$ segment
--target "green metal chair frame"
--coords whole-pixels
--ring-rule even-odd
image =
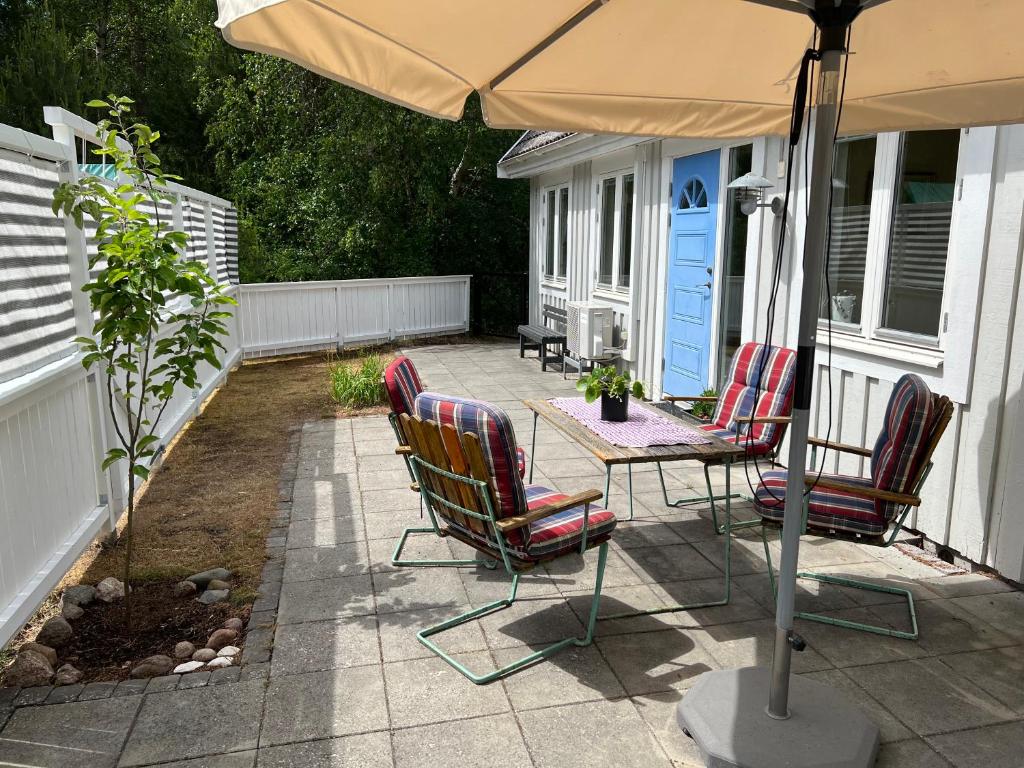
[[[696,503],[709,502],[714,527],[717,534],[721,535],[727,532],[726,524],[719,524],[718,519],[716,502],[736,498],[752,500],[741,493],[728,493],[724,495],[715,495],[710,476],[710,467],[721,462],[704,462],[704,473],[707,491],[706,495],[679,498],[673,501],[669,499],[661,464],[659,461],[657,468],[665,505],[677,508]],[[742,416],[735,419],[738,424],[751,424],[764,423],[787,424],[791,422],[791,417],[764,417]],[[716,402],[718,398],[705,396],[676,396],[668,395],[663,398],[669,402]],[[730,528],[734,531],[761,525],[761,520],[744,520],[742,521],[732,521]],[[773,469],[777,460],[775,450],[755,458],[770,460]],[[745,436],[737,432],[734,439],[735,444],[740,445]],[[686,417],[695,420],[691,415]]]
[[[480,685],[502,678],[542,659],[547,658],[569,646],[583,647],[592,644],[608,552],[608,537],[596,543],[588,539],[590,505],[601,498],[600,492],[595,490],[581,492],[559,502],[542,506],[516,517],[497,518],[491,496],[491,489],[477,435],[466,433],[460,441],[473,475],[466,475],[438,466],[424,458],[422,452],[438,456],[436,447],[431,451],[425,442],[436,434],[439,440],[442,428],[459,439],[453,427],[439,428],[434,422],[411,419],[403,413],[401,421],[408,435],[411,422],[420,437],[412,439],[408,458],[433,527],[439,535],[452,537],[500,562],[511,579],[508,597],[471,610],[418,632],[417,637],[421,643],[474,683]],[[522,560],[511,550],[507,539],[508,532],[528,527],[532,522],[580,505],[584,506],[583,531],[579,551],[581,555],[594,546],[598,546],[598,561],[594,590],[584,636],[565,638],[488,673],[475,674],[429,638],[445,631],[509,607],[516,599],[520,574],[553,557],[536,560]],[[449,527],[441,528],[437,516],[444,518],[462,517],[468,524],[475,521],[485,529],[498,547],[494,549]]]
[[[931,457],[951,417],[953,408],[950,400],[944,396],[936,396],[936,420],[927,444],[922,462],[909,494],[851,485],[827,478],[818,478],[817,473],[811,472],[805,475],[805,485],[850,492],[878,500],[902,503],[902,511],[894,516],[890,530],[875,537],[869,537],[810,527],[811,535],[841,539],[872,546],[887,548],[893,544],[910,512],[921,504],[919,494],[933,466]],[[910,590],[847,578],[810,572],[798,572],[797,577],[824,583],[879,593],[898,595],[905,599],[910,620],[910,632],[808,612],[796,612],[795,617],[814,622],[903,639],[918,640],[919,632],[913,596]],[[810,437],[807,442],[811,447],[810,466],[816,466],[816,452],[819,447],[870,458],[873,453],[870,449]],[[768,529],[782,529],[779,522],[762,520],[762,538],[773,595],[777,600],[777,587],[768,538]],[[809,493],[804,495],[801,535],[808,534]]]

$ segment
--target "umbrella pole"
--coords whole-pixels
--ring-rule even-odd
[[[699,676],[677,707],[677,723],[693,738],[707,766],[721,768],[866,768],[874,764],[879,745],[879,728],[846,696],[833,688],[801,676],[791,676],[791,653],[800,641],[792,632],[798,552],[803,522],[803,498],[820,290],[830,212],[831,175],[840,89],[840,68],[851,16],[843,17],[843,12],[856,11],[858,6],[838,0],[818,0],[821,16],[833,22],[821,27],[820,59],[809,191],[809,210],[804,247],[795,390],[777,602],[775,646],[772,668],[752,667],[706,672]]]
[[[797,565],[802,525],[806,459],[814,369],[815,341],[818,323],[821,283],[830,211],[830,193],[840,82],[840,67],[846,35],[845,26],[822,30],[821,57],[817,88],[817,105],[813,127],[812,161],[809,182],[809,210],[805,233],[803,261],[803,275],[798,332],[794,403],[790,432],[789,469],[782,535],[782,553],[779,570],[775,641],[768,712],[772,718],[783,719],[790,717],[788,705],[791,661],[794,640],[793,625]]]

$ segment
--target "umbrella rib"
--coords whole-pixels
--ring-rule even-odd
[[[492,91],[505,80],[568,33],[610,0],[593,0],[558,27],[489,82],[489,87]]]
[[[359,20],[345,14],[330,6],[321,0],[307,0],[310,4],[315,5],[326,11],[359,27],[415,55],[468,86],[471,90],[475,90],[475,86],[458,73],[445,66],[416,49],[389,36]]]

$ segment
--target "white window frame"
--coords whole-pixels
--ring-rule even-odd
[[[562,213],[559,204],[562,191],[567,193],[566,219],[571,220],[572,210],[572,195],[569,183],[562,183],[542,188],[540,196],[541,210],[540,215],[541,221],[540,273],[544,284],[564,287],[567,279],[569,250],[568,241],[571,231],[567,220],[567,237],[565,245],[565,265],[560,274],[562,241],[559,236]],[[549,226],[553,227],[553,242],[554,249],[551,275],[546,272],[550,231]],[[548,213],[547,202],[549,193],[554,196],[554,216],[552,221],[548,222]]]
[[[954,197],[950,241],[948,246],[938,333],[935,337],[886,328],[883,324],[883,312],[891,244],[891,236],[903,136],[901,132],[877,133],[873,183],[860,324],[850,324],[832,320],[831,327],[834,342],[837,346],[894,357],[909,354],[915,363],[937,366],[941,364],[944,353],[953,261],[955,248],[953,231],[957,217],[959,200]],[[962,161],[966,134],[961,130],[955,189],[959,190],[963,175]],[[819,332],[828,332],[828,320],[819,317]]]
[[[602,292],[616,294],[618,298],[630,295],[631,285],[619,283],[621,278],[623,197],[626,177],[633,176],[632,211],[631,230],[628,237],[631,247],[630,282],[632,282],[635,263],[635,240],[637,213],[637,198],[638,194],[634,167],[629,167],[606,173],[597,176],[595,186],[595,211],[596,231],[593,268],[594,284],[597,292]],[[601,195],[605,182],[610,179],[615,179],[614,224],[612,234],[612,246],[611,283],[600,282],[601,255],[604,247],[603,237],[604,229],[603,223],[604,205]]]

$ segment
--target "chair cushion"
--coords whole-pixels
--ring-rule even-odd
[[[719,428],[735,434],[738,426],[734,420],[740,416],[789,416],[792,410],[796,353],[789,349],[749,342],[740,346],[733,358],[727,381],[720,394],[712,421]],[[752,431],[753,437],[765,443],[769,450],[776,448],[785,434],[786,424],[754,424]],[[749,427],[742,425],[740,434],[746,434]],[[753,399],[759,391],[756,406]],[[758,387],[759,374],[761,379]]]
[[[877,511],[874,500],[847,492],[817,487],[810,494],[807,522],[809,528],[820,528],[869,535],[880,535],[888,529],[888,519]],[[762,481],[755,492],[754,509],[762,518],[778,522],[783,521],[788,472],[784,470],[771,470],[761,474]],[[867,488],[873,488],[871,479],[848,476],[823,474],[822,479],[830,479]]]
[[[583,536],[584,504],[531,523],[529,543],[525,553],[529,558],[549,557],[578,550]],[[613,513],[596,504],[591,504],[587,520],[588,542],[608,536],[616,525],[616,517]],[[567,499],[567,495],[540,485],[526,486],[528,505],[531,510],[543,505],[555,503]]]
[[[503,410],[489,403],[423,391],[415,398],[415,414],[424,420],[431,420],[440,425],[453,425],[460,436],[471,432],[478,437],[492,482],[492,495],[495,506],[494,512],[498,519],[523,514],[528,510],[525,489],[520,475],[514,431],[508,416]],[[513,545],[521,545],[525,548],[529,543],[528,531],[524,540],[520,541],[524,533],[523,529],[513,532],[507,537]]]
[[[872,480],[877,488],[911,494],[914,490],[911,486],[916,478],[934,424],[935,410],[932,394],[922,379],[914,374],[904,374],[894,386],[888,402],[881,432],[874,447],[870,463]],[[878,501],[878,512],[891,520],[903,506],[897,503]]]
[[[414,408],[415,397],[424,390],[416,369],[411,360],[405,356],[399,356],[389,364],[384,373],[385,386],[392,410],[395,415],[406,413],[411,415],[415,413]]]
[[[748,455],[763,455],[772,451],[772,445],[764,441],[753,438],[749,438],[745,433],[739,437],[739,444],[746,449]],[[701,425],[700,429],[729,442],[735,441],[736,437],[735,431],[728,429],[723,429],[716,424],[707,424]]]
[[[526,463],[526,457],[525,450],[521,447],[516,447],[516,458],[518,470],[520,478],[525,478],[527,466]]]

